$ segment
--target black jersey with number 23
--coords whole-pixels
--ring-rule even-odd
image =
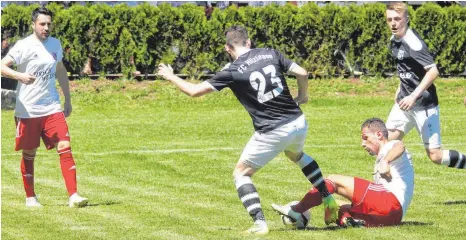
[[[294,120],[302,115],[302,111],[294,101],[287,85],[284,74],[296,65],[293,61],[285,58],[279,51],[273,49],[255,48],[239,56],[237,60],[226,66],[219,72],[207,81],[212,85],[212,87],[219,91],[226,87],[230,88],[240,102],[248,112],[252,119],[256,132],[264,133],[277,128]]]

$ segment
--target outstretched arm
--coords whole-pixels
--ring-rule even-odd
[[[298,88],[298,96],[294,99],[297,104],[303,104],[307,102],[308,100],[308,92],[307,94],[308,86],[308,72],[303,68],[298,65],[293,65],[295,66],[290,69],[289,73],[293,74],[297,78]]]
[[[192,83],[185,81],[177,76],[173,73],[173,70],[170,65],[166,65],[162,63],[158,65],[158,75],[162,76],[165,79],[171,82],[177,86],[181,91],[188,95],[192,97],[198,97],[214,91],[211,86],[211,85],[205,82],[204,82],[197,84]]]
[[[69,84],[69,80],[66,68],[63,63],[62,61],[61,61],[57,63],[56,71],[57,77],[57,79],[64,95],[65,100],[64,103],[64,107],[63,112],[65,116],[65,117],[69,117],[72,111],[71,99],[70,92]]]

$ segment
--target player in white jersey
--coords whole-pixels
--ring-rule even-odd
[[[408,26],[409,20],[407,6],[404,2],[396,2],[387,5],[386,14],[386,21],[392,33],[390,45],[393,59],[395,60],[400,80],[400,84],[395,97],[395,102],[389,115],[387,121],[387,126],[390,140],[396,139],[401,140],[411,130],[415,128],[421,136],[427,154],[433,163],[444,165],[453,168],[466,169],[466,156],[455,150],[448,150],[442,149],[441,142],[439,108],[436,88],[433,82],[439,74],[432,55],[428,50],[427,46],[418,34]]]
[[[388,141],[388,131],[383,121],[377,118],[372,118],[367,120],[363,123],[361,128],[362,140],[362,147],[371,155],[377,156],[374,168],[374,178],[372,182],[360,178],[340,175],[329,175],[325,180],[328,190],[332,193],[336,193],[351,201],[351,204],[347,204],[340,206],[339,218],[337,224],[341,226],[362,226],[370,227],[387,226],[400,224],[402,217],[404,216],[413,196],[414,186],[414,173],[410,155],[406,150],[404,145],[400,140]],[[316,190],[310,190],[297,205],[289,207],[272,204],[272,208],[280,214],[290,217],[295,221],[301,221],[301,214],[310,208],[321,204]]]
[[[1,75],[7,77],[18,80],[15,112],[16,132],[16,151],[22,150],[21,169],[26,196],[26,207],[41,207],[34,190],[34,162],[37,150],[40,144],[41,137],[47,149],[56,148],[59,155],[62,173],[69,196],[69,207],[82,207],[87,205],[88,199],[82,197],[77,193],[76,172],[76,166],[71,152],[70,139],[68,128],[65,118],[70,115],[72,109],[67,71],[62,62],[63,54],[61,45],[59,40],[49,36],[52,26],[52,12],[43,6],[32,11],[32,24],[33,34],[17,42],[14,46],[2,60]],[[55,85],[56,77],[65,97],[64,108],[62,111],[58,92]],[[9,67],[14,63],[17,67],[17,72]]]

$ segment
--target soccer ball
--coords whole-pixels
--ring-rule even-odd
[[[294,221],[294,220],[287,216],[282,215],[281,218],[283,223],[287,228],[294,229],[304,229],[308,226],[310,219],[310,212],[311,211],[307,210],[301,214],[301,219],[297,220],[299,221]],[[287,206],[293,206],[299,203],[298,201],[293,201],[287,204],[285,205]]]

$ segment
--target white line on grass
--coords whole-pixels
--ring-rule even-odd
[[[222,151],[232,151],[241,150],[244,148],[224,147],[220,147],[216,148],[196,148],[174,149],[165,149],[143,150],[127,150],[129,151],[121,150],[101,152],[72,152],[75,154],[83,154],[91,156],[101,156],[119,154],[169,154],[174,153],[197,152]],[[360,146],[355,144],[331,144],[329,145],[309,145],[305,146],[311,148],[360,148]],[[466,143],[460,143],[456,144],[444,144],[443,146],[447,147],[464,146]],[[21,152],[16,152],[14,153],[1,154],[2,157],[7,156],[17,156],[21,155]],[[37,155],[45,155],[48,153],[42,152],[38,152]],[[423,144],[408,144],[410,145],[423,146]]]

